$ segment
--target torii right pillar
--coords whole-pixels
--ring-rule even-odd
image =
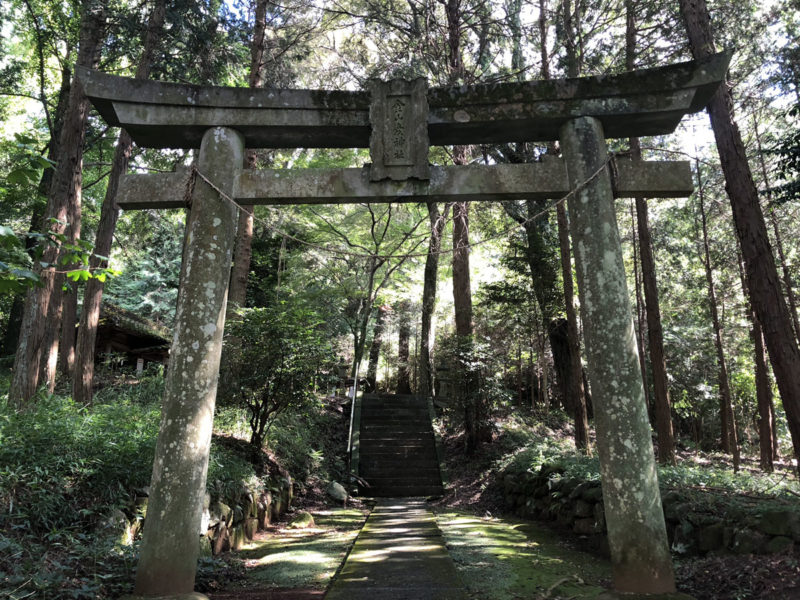
[[[571,189],[577,190],[568,200],[588,365],[592,391],[605,513],[615,590],[627,593],[658,594],[675,592],[675,582],[658,484],[650,427],[648,419],[609,170],[607,149],[601,122],[591,116],[569,120],[559,131]]]

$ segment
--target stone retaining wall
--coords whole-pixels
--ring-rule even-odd
[[[274,479],[266,490],[255,490],[248,487],[243,487],[238,497],[214,500],[206,493],[199,541],[202,556],[216,555],[231,550],[239,550],[245,542],[253,539],[257,531],[266,529],[269,524],[278,519],[289,509],[294,496],[292,478],[287,474]],[[129,545],[142,530],[146,516],[149,490],[146,488],[137,490],[132,504],[125,510],[114,510],[101,525],[101,529],[112,534],[124,545]]]
[[[662,490],[662,499],[670,545],[674,553],[684,555],[725,554],[762,554],[791,553],[800,550],[800,502],[796,506],[776,500],[761,500],[750,502],[748,506],[738,503],[710,499],[712,492],[669,490]],[[596,546],[607,551],[606,531],[603,498],[599,481],[587,481],[563,476],[564,470],[556,466],[544,465],[538,473],[506,473],[503,480],[506,506],[517,515],[524,518],[553,521],[581,536],[585,536]]]

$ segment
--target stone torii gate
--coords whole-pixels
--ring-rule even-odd
[[[135,591],[136,598],[205,598],[193,591],[229,277],[238,210],[235,204],[262,204],[492,200],[561,198],[572,192],[568,203],[596,424],[607,525],[615,588],[621,592],[674,592],[674,580],[667,541],[614,206],[614,197],[685,197],[693,190],[688,162],[633,162],[626,159],[610,160],[604,139],[672,133],[683,115],[702,110],[725,76],[730,54],[717,54],[705,60],[612,76],[428,89],[425,80],[372,82],[369,90],[360,92],[205,87],[119,78],[88,70],[77,71],[87,94],[108,124],[125,128],[140,147],[200,149],[188,220],[175,327]],[[428,165],[429,145],[561,140],[563,156],[538,163],[440,167]],[[245,148],[281,148],[369,147],[372,163],[360,169],[243,170]],[[186,207],[187,172],[124,176],[116,202],[123,209]]]

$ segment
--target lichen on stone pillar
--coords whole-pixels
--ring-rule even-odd
[[[211,128],[203,137],[197,168],[200,175],[195,184],[188,221],[184,252],[183,277],[179,291],[174,334],[171,349],[151,483],[151,489],[135,586],[135,598],[203,598],[193,591],[199,548],[199,540],[226,307],[227,290],[238,209],[204,181],[203,176],[230,197],[234,197],[244,156],[244,140],[240,132],[225,128]]]
[[[635,593],[668,593],[676,590],[659,490],[649,422],[645,402],[609,170],[606,164],[608,155],[601,124],[596,118],[582,117],[567,122],[561,129],[561,142],[571,189],[576,190],[568,200],[587,357],[594,407],[603,494],[614,583],[617,591]]]

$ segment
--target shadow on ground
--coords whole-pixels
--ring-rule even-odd
[[[439,511],[436,516],[447,546],[470,597],[486,600],[508,600],[517,598],[536,599],[554,598],[591,599],[605,592],[611,578],[610,563],[590,554],[570,549],[560,543],[557,534],[528,522],[507,519],[483,518],[459,511]]]
[[[212,594],[211,600],[308,600],[322,598],[333,576],[343,561],[367,515],[367,511],[356,509],[333,509],[313,512],[315,526],[307,529],[294,529],[275,527],[260,533],[238,553],[238,558],[243,561],[246,579],[235,588]]]

